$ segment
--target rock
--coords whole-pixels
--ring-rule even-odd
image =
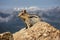
[[[13,37],[13,35],[9,32],[5,32],[1,34],[0,35],[0,40],[14,40]]]
[[[35,24],[30,28],[28,29],[23,29],[25,30],[21,29],[23,30],[17,32],[13,34],[15,40],[60,40],[60,30],[59,30],[55,28],[49,24],[45,22],[39,22]]]

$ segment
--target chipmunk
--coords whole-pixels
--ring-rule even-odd
[[[29,28],[35,24],[35,23],[40,21],[40,18],[36,15],[31,15],[27,12],[25,11],[27,10],[22,10],[18,15],[18,17],[22,18],[24,22],[25,22],[27,26],[26,25],[26,29]]]

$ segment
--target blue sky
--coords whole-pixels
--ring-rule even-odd
[[[12,8],[16,7],[16,8],[20,7],[24,7],[37,6],[43,8],[53,7],[58,6],[60,6],[60,0],[0,0],[0,7],[1,9]]]

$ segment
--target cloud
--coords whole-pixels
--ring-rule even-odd
[[[15,8],[13,9],[18,11],[19,10],[27,9],[25,10],[34,11],[39,10],[43,10],[45,9],[35,6],[29,6],[31,7],[25,7],[19,8]]]
[[[10,16],[3,18],[4,17],[0,17],[0,22],[7,22],[13,18],[13,15],[10,15]]]
[[[40,10],[40,8],[39,7],[31,6],[33,7],[29,7],[28,10],[33,10],[31,11],[36,10]]]
[[[54,23],[60,23],[60,7],[54,7],[56,8],[47,9],[47,11],[42,11],[42,19],[49,22],[54,22],[52,23],[56,22]]]
[[[30,13],[36,13],[37,14],[38,13],[44,21],[49,21],[49,22],[57,22],[60,23],[60,7],[55,7],[55,8],[48,8],[48,9],[40,8],[36,6],[26,7],[24,8],[22,7],[22,8],[14,8],[14,10],[17,10],[19,11],[23,9],[25,9],[30,11]],[[13,17],[14,17],[15,13],[14,14],[12,10],[9,11],[8,9],[7,11],[4,11],[11,15],[5,18],[0,17],[0,22],[8,22],[9,20],[12,20]],[[8,12],[7,11],[8,11]],[[12,11],[12,12],[11,11]],[[5,13],[4,13],[5,14]]]

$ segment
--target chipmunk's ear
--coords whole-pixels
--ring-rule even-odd
[[[26,10],[24,8],[23,12],[26,13]]]

